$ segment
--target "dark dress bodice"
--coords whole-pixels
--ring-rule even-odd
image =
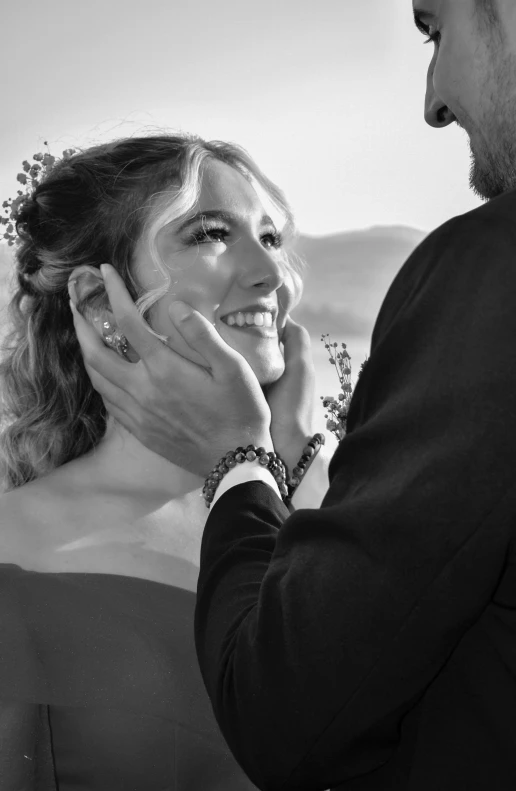
[[[194,593],[173,586],[137,578],[107,574],[83,573],[45,573],[23,570],[19,566],[0,564],[0,705],[25,704],[46,708],[50,727],[53,769],[57,791],[251,791],[254,787],[233,759],[218,730],[197,664],[193,637]],[[10,791],[4,754],[0,788]]]

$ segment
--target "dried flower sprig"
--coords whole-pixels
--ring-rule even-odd
[[[329,396],[320,396],[326,411],[325,417],[327,420],[326,427],[340,442],[346,434],[348,413],[353,393],[353,386],[351,380],[351,359],[345,343],[341,343],[339,352],[339,344],[335,342],[331,343],[330,334],[320,336],[329,354],[329,363],[335,367],[338,377],[341,391],[336,398]],[[367,362],[367,358],[362,364],[358,376],[359,378]]]
[[[17,174],[16,179],[25,189],[17,189],[17,198],[10,198],[2,202],[3,214],[8,216],[0,216],[0,225],[6,226],[2,237],[11,247],[17,241],[16,224],[20,211],[21,206],[25,201],[30,199],[34,191],[39,185],[43,177],[47,175],[54,166],[56,159],[50,152],[47,141],[43,143],[47,148],[47,152],[38,152],[32,156],[33,164],[26,160],[22,161],[22,171]],[[68,149],[62,152],[62,159],[68,159],[76,153],[76,149]]]

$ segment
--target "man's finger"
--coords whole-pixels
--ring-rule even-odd
[[[81,315],[71,303],[71,307],[76,334],[82,351],[85,364],[87,368],[95,370],[104,377],[115,378],[121,388],[127,389],[134,364],[123,360],[112,350],[107,348],[99,335]]]
[[[110,264],[102,264],[101,270],[112,310],[116,320],[117,326],[126,337],[133,348],[143,360],[147,360],[157,352],[163,350],[163,343],[149,331],[149,326],[137,309],[122,279],[116,270]]]
[[[313,398],[315,390],[314,366],[311,347],[311,341],[308,331],[301,325],[288,318],[283,337],[285,366],[284,376],[286,381],[290,382],[297,392],[303,393],[305,397]]]
[[[182,301],[174,301],[169,307],[169,315],[175,327],[189,346],[209,362],[213,375],[232,375],[241,369],[244,358],[227,344],[211,323],[201,314]]]
[[[294,321],[289,317],[287,317],[282,339],[285,351],[285,361],[287,365],[291,361],[300,359],[307,360],[311,359],[311,340],[308,331],[301,325]]]
[[[134,402],[131,395],[127,392],[111,382],[85,362],[85,368],[93,387],[107,405],[107,402],[118,404],[127,411],[131,411]]]

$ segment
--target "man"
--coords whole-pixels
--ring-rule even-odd
[[[262,789],[441,791],[514,791],[516,776],[516,224],[516,2],[506,0],[414,0],[415,23],[435,44],[428,75],[425,117],[429,124],[441,128],[455,121],[469,133],[472,156],[471,186],[489,202],[477,210],[448,222],[425,240],[398,274],[384,302],[374,330],[370,360],[355,390],[346,435],[330,465],[330,489],[320,509],[289,513],[268,479],[246,463],[225,475],[204,530],[195,632],[199,661],[219,724],[233,752],[253,781]],[[260,442],[274,441],[275,407],[269,437],[269,418],[244,361],[227,349],[205,319],[178,303],[171,314],[181,335],[213,366],[192,400],[199,371],[150,338],[113,272],[105,279],[121,329],[142,356],[142,366],[112,365],[113,358],[77,318],[77,327],[92,380],[126,426],[153,449],[187,466],[208,471],[209,448],[233,448],[243,442],[241,425]],[[285,404],[300,372],[306,335],[292,326],[286,340]],[[194,424],[202,414],[206,435],[196,440]]]

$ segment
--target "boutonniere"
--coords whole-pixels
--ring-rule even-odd
[[[337,397],[329,396],[321,396],[327,421],[326,427],[340,442],[346,434],[348,413],[354,389],[351,379],[351,359],[345,343],[339,344],[330,340],[330,334],[320,336],[329,354],[329,362],[336,369],[340,387],[340,391]],[[367,362],[367,357],[361,366],[357,381],[364,369]]]

